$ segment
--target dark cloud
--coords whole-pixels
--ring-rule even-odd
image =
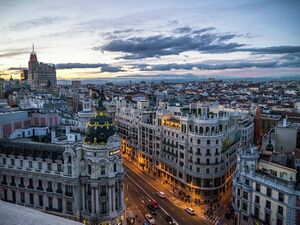
[[[58,17],[41,17],[43,18],[28,20],[17,23],[14,23],[10,25],[10,28],[17,30],[23,29],[28,29],[36,27],[38,27],[46,25],[54,24],[54,23],[65,19],[66,18]]]
[[[190,33],[192,30],[192,28],[187,26],[183,27],[176,28],[173,32],[176,33]]]
[[[133,65],[133,68],[139,69],[141,71],[162,71],[177,70],[181,69],[186,70],[191,70],[195,68],[202,70],[215,70],[234,69],[253,68],[251,67],[260,68],[267,68],[288,67],[300,67],[300,62],[299,58],[297,62],[296,60],[293,64],[288,61],[280,62],[276,61],[254,62],[244,62],[246,61],[241,62],[215,63],[211,64],[199,63],[191,63],[179,64],[175,63],[167,64],[158,64],[154,65],[146,64],[137,64]]]
[[[118,52],[125,54],[117,59],[140,59],[154,57],[160,58],[158,57],[169,55],[176,55],[188,51],[196,51],[214,54],[219,53],[244,52],[249,52],[255,54],[277,54],[300,53],[300,46],[275,46],[260,48],[247,47],[247,45],[243,43],[237,43],[234,38],[245,37],[245,35],[228,32],[224,33],[217,32],[214,27],[209,27],[198,29],[193,29],[190,27],[186,26],[184,27],[179,27],[172,31],[172,35],[154,35],[143,37],[126,37],[118,36],[118,32],[112,36],[109,42],[101,46],[94,47],[93,50],[116,52]],[[250,36],[247,32],[246,37]]]
[[[126,55],[120,58],[127,59],[138,59],[152,57],[158,57],[166,55],[176,55],[186,51],[197,51],[214,53],[229,52],[236,51],[240,47],[245,45],[233,42],[227,42],[236,36],[233,34],[202,33],[204,34],[188,34],[177,36],[171,36],[157,35],[146,37],[133,37],[122,39],[115,39],[109,42],[105,45],[92,48],[95,50],[126,53]]]
[[[13,51],[15,52],[0,53],[0,58],[10,57],[26,54],[28,54],[28,51]]]
[[[66,69],[91,68],[100,68],[100,71],[103,72],[120,72],[125,71],[119,66],[113,66],[108,64],[102,63],[91,64],[77,63],[62,63],[60,64],[56,64],[56,68],[59,69]]]

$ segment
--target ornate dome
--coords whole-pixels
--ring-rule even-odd
[[[111,117],[108,117],[105,107],[103,105],[103,101],[106,99],[102,91],[98,97],[98,102],[95,115],[91,118],[89,123],[87,124],[84,142],[88,144],[101,144],[101,143],[105,144],[109,138],[110,137],[115,134],[116,130]]]

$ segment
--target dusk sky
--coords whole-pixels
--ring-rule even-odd
[[[191,75],[241,77],[250,77],[286,75],[300,75],[300,1],[275,1],[253,0],[245,1],[153,0],[149,1],[135,0],[86,1],[78,0],[66,1],[0,0],[0,72],[3,78],[8,78],[9,74],[14,74],[15,79],[19,77],[17,67],[27,67],[30,52],[34,43],[39,61],[56,64],[58,79],[75,79],[104,78],[124,76],[133,77],[138,76]]]

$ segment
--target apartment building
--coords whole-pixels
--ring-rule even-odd
[[[122,138],[121,145],[121,149],[123,156],[128,158],[134,162],[139,168],[171,184],[190,200],[198,200],[206,203],[216,200],[220,195],[224,194],[235,169],[236,157],[236,153],[239,149],[241,144],[241,123],[239,123],[240,113],[220,111],[217,105],[205,103],[196,103],[185,106],[178,104],[168,105],[164,104],[156,108],[151,108],[149,101],[145,100],[134,103],[129,103],[121,99],[117,105],[116,122],[119,134]],[[253,126],[248,126],[243,127],[253,133]]]
[[[299,180],[297,180],[297,171],[288,163],[284,165],[278,162],[274,158],[270,160],[259,159],[259,153],[257,147],[249,147],[240,151],[238,155],[237,166],[233,180],[233,199],[232,204],[235,211],[235,224],[258,224],[269,225],[267,224],[282,225],[284,224],[289,225],[298,224],[296,220],[296,216],[300,209],[300,203]]]

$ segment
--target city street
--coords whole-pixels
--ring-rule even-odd
[[[178,206],[167,198],[166,199],[162,199],[156,195],[157,189],[149,183],[128,167],[125,165],[126,170],[125,187],[127,209],[133,212],[137,216],[135,224],[143,224],[145,221],[144,215],[149,212],[146,205],[150,204],[154,199],[159,204],[160,208],[157,213],[154,217],[157,225],[168,224],[164,221],[167,214],[171,216],[179,225],[186,225],[209,224],[213,224],[206,219],[196,216],[192,216],[185,212],[184,209]]]

